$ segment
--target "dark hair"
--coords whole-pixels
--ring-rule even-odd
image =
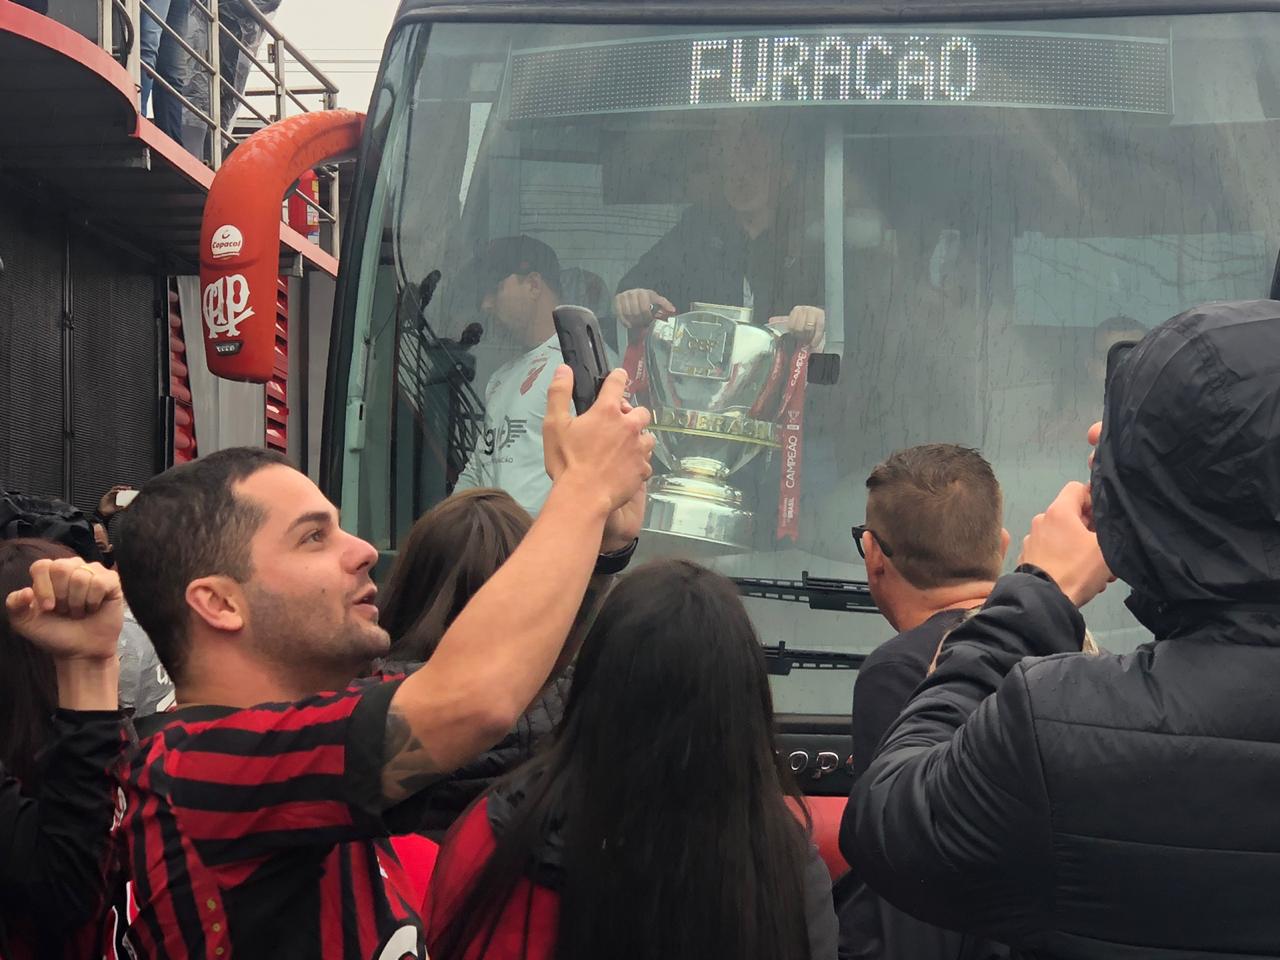
[[[11,592],[31,586],[30,567],[36,560],[73,558],[78,555],[67,546],[47,540],[24,538],[0,542],[0,696],[0,758],[10,774],[22,781],[26,793],[38,786],[40,777],[36,758],[49,736],[53,712],[57,705],[56,675],[52,657],[15,632],[10,625],[3,601]]]
[[[89,562],[97,562],[103,559],[90,521],[79,509],[60,499],[24,495],[0,490],[0,539],[37,539],[58,543],[69,548],[77,555]]]
[[[435,506],[415,522],[390,574],[388,586],[380,606],[380,623],[393,639],[389,659],[399,661],[419,661],[429,659],[444,633],[466,604],[515,550],[533,523],[532,517],[505,491],[479,487],[455,494]]]
[[[867,521],[877,536],[893,550],[892,563],[908,582],[921,590],[972,580],[995,580],[1002,566],[1002,493],[991,466],[977,451],[953,444],[927,444],[896,451],[874,469],[866,481],[868,492]]]
[[[561,265],[554,249],[544,242],[526,235],[499,237],[479,246],[474,257],[460,272],[458,283],[459,289],[474,297],[477,306],[488,293],[494,292],[504,279],[514,274],[522,277],[536,272],[558,298],[562,288]]]
[[[227,575],[242,583],[252,576],[250,541],[265,517],[258,506],[234,496],[233,486],[267,466],[292,466],[284,456],[270,449],[241,447],[223,450],[173,468],[147,481],[122,518],[115,554],[125,596],[132,613],[153,644],[160,661],[175,682],[181,682],[187,649],[189,611],[185,596],[187,585],[202,576]]]
[[[562,882],[556,952],[557,960],[700,960],[721,955],[739,960],[803,960],[810,955],[803,891],[808,841],[784,794],[799,795],[775,753],[771,693],[762,649],[736,589],[726,578],[686,561],[664,560],[649,563],[623,579],[606,600],[579,656],[563,720],[545,751],[514,775],[526,791],[509,825],[499,833],[494,852],[435,929],[428,951],[435,960],[461,960],[478,943],[487,943],[505,906],[546,840],[548,824],[562,824]]]

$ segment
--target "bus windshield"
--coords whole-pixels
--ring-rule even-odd
[[[539,441],[547,384],[560,356],[549,310],[560,302],[587,306],[598,315],[611,360],[631,371],[639,397],[654,409],[657,446],[644,553],[691,557],[735,577],[864,579],[851,528],[863,522],[868,472],[894,449],[935,441],[976,447],[993,465],[1004,490],[1011,568],[1030,521],[1068,480],[1087,478],[1085,429],[1100,416],[1107,349],[1202,301],[1267,297],[1280,234],[1280,20],[1266,13],[914,25],[823,24],[781,28],[404,22],[396,31],[374,99],[348,246],[339,335],[348,346],[336,384],[333,471],[345,524],[393,555],[417,516],[457,488],[499,485],[535,514],[548,490]],[[749,599],[763,642],[865,654],[894,632],[880,616]],[[846,714],[852,677],[799,670],[776,687],[781,711]],[[1102,647],[1125,651],[1146,639],[1116,588],[1085,611]]]

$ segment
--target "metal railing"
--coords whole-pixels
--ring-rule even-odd
[[[99,43],[125,66],[140,89],[144,75],[158,89],[173,97],[189,118],[194,118],[204,130],[203,151],[191,150],[215,171],[236,146],[259,129],[296,113],[337,107],[338,87],[262,13],[253,0],[235,0],[235,6],[261,29],[261,56],[224,23],[219,14],[219,0],[189,0],[189,29],[184,37],[155,12],[148,0],[100,0]],[[180,88],[140,56],[143,14],[155,20],[161,31],[161,38],[177,44],[187,59],[192,81],[201,76],[200,85],[189,81]],[[339,246],[339,170],[335,164],[316,169],[320,185],[320,202],[294,187],[286,198],[298,196],[319,218],[322,247],[335,254]],[[243,86],[236,81],[242,65],[249,67]],[[198,85],[208,90],[207,104],[194,92]],[[222,68],[229,62],[238,66],[229,77]],[[235,58],[223,57],[228,44],[235,48]],[[190,25],[197,17],[200,21],[194,30]]]

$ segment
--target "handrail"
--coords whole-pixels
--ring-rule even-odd
[[[274,24],[257,8],[253,0],[241,0],[248,12],[277,42],[282,43],[293,58],[323,85],[330,94],[337,95],[338,87],[276,28]]]
[[[216,170],[258,124],[269,126],[293,115],[337,107],[338,86],[291,42],[253,0],[235,0],[236,7],[262,31],[260,44],[265,44],[266,55],[259,55],[259,48],[246,43],[221,19],[220,0],[189,0],[189,17],[199,17],[196,32],[182,35],[155,13],[150,0],[99,0],[99,44],[112,53],[115,42],[121,40],[120,62],[126,63],[137,85],[145,78],[176,100],[188,118],[196,118],[206,131],[203,161]],[[141,25],[144,15],[159,24],[162,37],[175,44],[197,78],[208,78],[207,93],[200,83],[177,89],[172,80],[161,75],[155,65],[143,63],[140,54]],[[328,252],[337,253],[339,178],[337,168],[329,167],[320,172],[321,203],[294,188],[286,195],[299,195],[308,209],[316,210]],[[235,75],[223,75],[221,49],[234,50],[241,70],[248,64],[245,90],[238,87]],[[284,77],[287,56],[305,73],[293,84]],[[274,98],[273,107],[262,109],[254,101],[262,97]],[[237,129],[231,121],[239,115],[252,122]]]

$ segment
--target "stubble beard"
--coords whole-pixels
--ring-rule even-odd
[[[373,662],[387,653],[390,643],[387,631],[374,623],[359,619],[348,609],[346,618],[336,625],[323,615],[329,605],[313,603],[313,598],[288,599],[257,588],[247,587],[255,646],[261,657],[284,671],[342,679],[342,686],[367,672]]]

